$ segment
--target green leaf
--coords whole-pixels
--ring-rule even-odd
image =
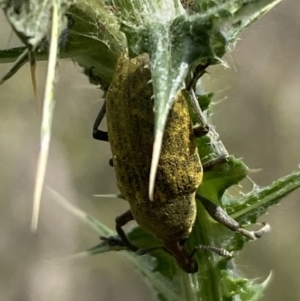
[[[221,162],[215,166],[209,171],[204,173],[202,182],[197,191],[197,195],[201,196],[217,204],[222,204],[221,199],[226,189],[238,183],[248,175],[248,168],[242,161],[237,159],[230,155],[225,162]],[[228,155],[227,151],[214,128],[210,125],[210,132],[205,136],[196,139],[196,142],[200,158],[204,166],[211,161]],[[202,109],[209,110],[209,104],[211,104],[211,100],[212,94],[208,94],[203,96],[198,96],[199,105]],[[191,116],[195,123],[197,116],[192,112]],[[188,101],[189,97],[187,97]]]
[[[99,79],[104,87],[108,87],[112,79],[115,65],[118,57],[126,48],[126,43],[124,35],[119,29],[119,24],[116,17],[102,1],[97,1],[93,0],[87,1],[81,0],[76,2],[76,5],[71,5],[66,14],[68,21],[67,27],[60,29],[62,33],[60,44],[61,48],[60,53],[60,58],[71,58],[84,68],[88,70],[93,68],[93,75]],[[35,37],[34,41],[40,40],[42,36],[48,36],[48,32],[41,35],[39,28],[34,22],[36,18],[29,18],[37,12],[31,12],[28,16],[25,14],[26,20],[23,21],[26,25],[23,30],[23,34],[28,34],[28,30]],[[0,63],[14,62],[24,51],[24,47],[5,50],[0,50]],[[36,55],[38,60],[48,60],[48,42],[43,42]],[[11,23],[15,27],[14,20],[18,17],[12,18]],[[43,22],[43,28],[48,30],[48,28]],[[71,4],[74,1],[66,1]],[[22,30],[22,26],[17,28]],[[40,24],[39,20],[36,24]]]
[[[248,169],[243,162],[238,160],[233,157],[229,157],[227,162],[216,167],[212,170],[208,172],[204,173],[203,181],[196,193],[218,204],[226,189],[227,189],[233,185],[238,184],[241,180],[247,176]]]
[[[235,218],[242,223],[254,223],[258,218],[260,216],[266,212],[267,208],[277,203],[291,192],[300,187],[300,172],[298,171],[274,181],[273,183],[265,187],[259,187],[255,185],[252,191],[239,200],[232,200],[228,198],[224,199],[224,204],[228,212],[230,212],[232,217]]]
[[[107,87],[110,85],[113,75],[116,61],[121,53],[125,51],[126,47],[126,42],[124,34],[119,29],[120,26],[118,20],[115,15],[111,13],[108,6],[104,5],[104,1],[91,0],[93,1],[85,1],[81,0],[69,8],[68,15],[72,21],[72,25],[64,49],[67,55],[79,64],[79,65],[88,70],[92,68],[94,76],[100,79],[102,86]]]

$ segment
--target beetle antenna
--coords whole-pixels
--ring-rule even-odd
[[[197,252],[195,251],[201,250],[205,250],[210,251],[220,256],[224,257],[231,258],[233,257],[233,253],[226,250],[226,249],[214,247],[213,246],[201,245],[197,245],[192,252],[191,251],[190,257],[194,257],[192,256]]]
[[[200,64],[196,67],[193,73],[193,75],[189,82],[188,82],[186,87],[187,91],[194,90],[199,79],[206,73],[207,73],[206,68],[210,66],[212,62],[211,61],[209,58],[206,63],[202,65]]]

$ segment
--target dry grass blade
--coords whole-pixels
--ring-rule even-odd
[[[53,0],[52,14],[52,18],[51,37],[50,45],[49,58],[45,91],[43,103],[43,108],[41,129],[41,133],[40,148],[36,174],[33,207],[32,221],[31,225],[32,231],[37,231],[38,220],[40,208],[41,198],[44,182],[45,176],[48,157],[50,140],[51,134],[51,128],[54,108],[55,104],[54,97],[55,73],[57,64],[59,35],[60,23],[59,11],[57,1]]]

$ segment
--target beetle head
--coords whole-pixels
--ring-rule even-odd
[[[198,265],[196,261],[192,258],[192,254],[189,253],[181,242],[182,241],[174,241],[176,242],[172,242],[164,243],[164,247],[166,251],[172,255],[175,259],[177,263],[185,272],[190,273],[196,273],[198,270]]]

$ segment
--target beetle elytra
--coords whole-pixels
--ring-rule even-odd
[[[148,187],[154,137],[154,119],[151,78],[150,70],[147,66],[149,59],[148,55],[144,54],[132,59],[123,54],[118,61],[112,83],[106,94],[106,107],[102,108],[94,126],[94,138],[102,140],[109,140],[113,156],[113,165],[116,172],[117,184],[121,192],[129,203],[130,209],[122,215],[116,218],[116,229],[119,237],[102,238],[112,246],[117,245],[126,247],[142,255],[149,250],[137,247],[130,241],[122,228],[128,222],[135,219],[138,225],[158,239],[162,243],[162,248],[174,257],[181,268],[191,274],[198,270],[197,264],[192,257],[193,252],[189,252],[183,244],[190,234],[196,218],[196,206],[195,193],[202,181],[203,170],[196,145],[192,122],[190,117],[188,105],[183,93],[179,92],[169,113],[164,133],[161,153],[157,171],[153,201],[149,201]],[[267,225],[257,232],[246,231],[222,209],[205,199],[200,199],[208,212],[213,218],[227,227],[252,239],[259,237],[269,229]],[[223,256],[232,256],[228,251],[208,246],[199,246],[195,248],[208,249]],[[98,127],[105,113],[106,108],[108,133],[98,130]]]

